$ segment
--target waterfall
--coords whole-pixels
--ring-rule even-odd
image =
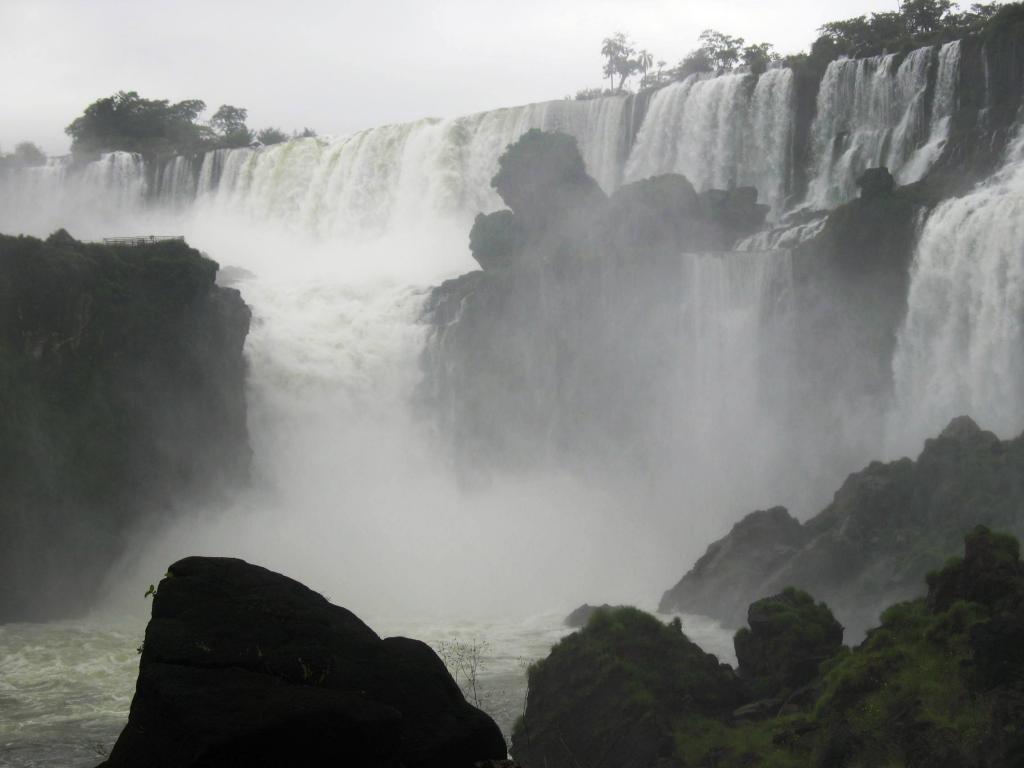
[[[555,101],[443,120],[432,119],[371,129],[336,139],[300,139],[254,150],[246,148],[206,153],[199,173],[198,194],[213,205],[261,220],[271,219],[289,223],[300,230],[328,237],[372,236],[403,226],[420,226],[440,216],[469,220],[478,210],[493,210],[503,205],[489,185],[505,148],[530,128],[564,131],[576,138],[589,171],[609,193],[618,185],[626,141],[626,97],[610,97],[585,101]]]
[[[678,499],[684,507],[708,512],[697,516],[701,534],[712,536],[722,515],[784,502],[799,513],[809,513],[831,489],[836,468],[826,465],[816,453],[822,444],[800,430],[806,428],[790,417],[796,408],[791,379],[794,357],[795,292],[792,255],[783,251],[692,255],[684,257],[681,322],[676,353],[679,368],[674,413],[662,417],[674,432],[668,464],[679,477]]]
[[[736,74],[711,77],[695,75],[655,92],[624,172],[626,181],[636,181],[653,175],[671,172],[682,173],[699,189],[753,186],[758,189],[760,200],[770,206],[774,216],[781,212],[787,193],[791,167],[793,120],[793,77],[790,69],[780,68],[763,73],[751,89],[752,75]]]
[[[1010,147],[1003,167],[994,177],[965,196],[939,204],[925,222],[914,257],[905,323],[899,333],[893,364],[897,405],[891,423],[891,441],[896,450],[909,450],[928,435],[934,434],[956,415],[966,414],[1006,439],[1024,430],[1024,165],[1024,131]]]
[[[901,185],[921,179],[938,158],[948,138],[950,122],[957,107],[957,84],[959,79],[961,47],[960,41],[953,41],[942,46],[939,53],[937,71],[926,143],[915,150],[900,169],[896,179]]]
[[[155,184],[156,197],[160,204],[172,207],[179,207],[188,205],[194,199],[197,189],[197,182],[193,158],[185,156],[177,156],[161,164],[157,170]]]
[[[945,45],[937,58],[932,47],[914,50],[896,67],[896,53],[864,59],[840,59],[829,63],[819,89],[816,115],[811,129],[814,158],[813,176],[808,195],[808,203],[815,208],[830,208],[855,197],[855,179],[865,168],[886,165],[902,185],[920,179],[935,160],[945,138],[954,101],[960,49],[958,43]],[[930,71],[938,65],[937,81],[930,116],[926,104]],[[927,152],[919,148],[932,145]]]
[[[75,168],[70,158],[53,158],[44,166],[14,169],[0,174],[0,231],[11,233],[31,233],[45,236],[59,227],[67,227],[78,237],[98,237],[122,226],[125,220],[139,215],[144,207],[148,190],[145,165],[140,155],[126,152],[114,152],[101,155],[97,160]]]

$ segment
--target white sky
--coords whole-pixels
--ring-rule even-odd
[[[66,152],[69,143],[62,129],[92,101],[120,90],[136,90],[146,98],[203,98],[210,112],[223,102],[249,108],[249,127],[277,126],[289,131],[309,125],[322,134],[340,134],[376,125],[431,116],[448,116],[562,97],[601,83],[600,40],[619,29],[672,65],[696,46],[698,33],[710,27],[754,41],[771,41],[782,54],[807,49],[821,23],[874,11],[896,10],[897,0],[794,0],[772,3],[749,0],[409,0],[247,0],[0,0],[0,148],[7,152],[19,140],[37,141],[50,155]]]

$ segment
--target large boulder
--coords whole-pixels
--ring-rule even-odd
[[[864,199],[870,199],[889,196],[896,186],[894,178],[886,167],[867,168],[856,180],[856,184],[860,190],[860,196]]]
[[[583,629],[565,638],[553,648],[549,656],[530,668],[527,709],[513,731],[513,756],[526,768],[552,768],[605,765],[620,768],[649,768],[672,765],[677,751],[674,722],[679,717],[724,717],[740,703],[742,686],[732,669],[688,640],[677,622],[665,624],[635,608],[597,609]]]
[[[492,185],[512,212],[531,230],[542,231],[557,224],[562,225],[579,217],[588,215],[606,199],[596,181],[588,175],[575,138],[563,133],[531,129],[509,146],[499,159],[499,168],[492,181]]]
[[[438,656],[425,643],[401,637],[382,639],[352,613],[335,605],[292,579],[237,559],[192,557],[173,564],[157,589],[141,655],[138,683],[127,724],[104,767],[194,768],[220,766],[338,765],[375,767],[468,768],[478,761],[505,758],[506,745],[498,727],[487,715],[468,704]]]
[[[824,603],[818,603],[806,592],[789,588],[780,593],[751,604],[748,611],[748,628],[740,628],[734,639],[739,674],[749,685],[757,698],[788,694],[811,682],[818,674],[819,666],[839,652],[842,646],[843,629]]]

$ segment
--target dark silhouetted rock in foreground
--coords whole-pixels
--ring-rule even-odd
[[[187,768],[237,766],[365,766],[369,768],[468,768],[478,761],[505,758],[507,749],[499,729],[487,715],[468,704],[438,656],[425,643],[401,637],[382,639],[354,615],[287,577],[236,559],[191,557],[173,564],[157,590],[141,656],[138,683],[128,722],[103,768]]]

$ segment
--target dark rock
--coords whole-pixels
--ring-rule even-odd
[[[668,626],[632,607],[597,610],[585,628],[561,640],[547,658],[530,667],[528,708],[513,732],[513,756],[526,767],[573,768],[583,765],[605,765],[626,768],[651,768],[656,765],[678,765],[672,723],[687,712],[725,717],[741,703],[741,685],[732,670],[688,640],[676,627]]]
[[[192,507],[246,483],[250,458],[246,421],[244,344],[251,316],[238,291],[216,285],[217,264],[183,242],[162,242],[136,247],[113,247],[78,242],[62,229],[47,239],[0,237],[0,530],[0,621],[49,618],[87,611],[96,588],[133,533],[164,518],[177,506]]]
[[[522,222],[524,227],[534,231],[546,230],[586,214],[587,209],[601,204],[606,197],[597,184],[587,173],[575,139],[569,135],[531,129],[513,143],[499,159],[499,167],[492,184],[505,203]]]
[[[1020,563],[1019,542],[1011,536],[994,533],[984,526],[979,526],[965,538],[965,556],[950,561],[943,569],[928,576],[928,602],[930,610],[937,612],[948,610],[956,601],[964,600],[980,604],[995,609],[1006,603],[1016,604],[1024,600],[1024,594],[1018,590],[1024,581],[1024,568]]]
[[[751,600],[765,596],[765,577],[787,562],[806,542],[806,533],[800,523],[781,507],[753,512],[736,524],[728,535],[710,545],[705,553],[679,583],[662,596],[658,611],[673,612],[707,613],[709,606],[716,605],[714,616],[730,626],[739,626],[743,623]]]
[[[521,255],[526,239],[526,234],[520,220],[510,211],[504,210],[488,214],[478,214],[470,232],[470,249],[473,256],[484,270],[513,266]]]
[[[153,614],[146,631],[136,692],[127,724],[105,764],[106,768],[134,767],[329,765],[455,768],[506,756],[505,742],[493,720],[468,703],[436,654],[422,642],[399,637],[382,640],[354,615],[287,577],[235,559],[192,557],[173,564],[154,595]]]
[[[817,603],[805,592],[790,588],[777,595],[759,600],[750,606],[748,612],[748,628],[742,628],[735,635],[734,642],[740,677],[748,683],[756,696],[764,697],[785,695],[810,683],[818,674],[820,664],[837,654],[842,647],[843,629],[824,603]]]
[[[895,187],[895,181],[888,169],[884,167],[866,169],[856,180],[856,184],[860,190],[861,199],[873,199],[890,195]]]
[[[685,577],[663,597],[659,610],[703,613],[737,627],[737,606],[742,600],[753,601],[791,586],[812,591],[826,601],[854,637],[862,635],[887,604],[921,594],[925,575],[938,567],[959,549],[963,532],[978,523],[1019,533],[1024,527],[1024,437],[1003,441],[961,416],[936,438],[927,441],[917,461],[902,459],[886,464],[875,462],[846,480],[828,507],[801,526],[776,514],[780,522],[767,522],[766,513],[754,513],[736,525],[729,535],[712,545]],[[961,595],[960,587],[935,585],[936,598],[944,605],[956,598],[940,597],[948,592]],[[996,573],[990,575],[998,587],[1003,577]]]

